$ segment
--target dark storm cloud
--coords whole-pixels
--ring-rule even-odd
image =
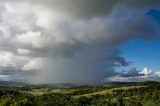
[[[33,83],[67,82],[89,83],[102,81],[105,77],[109,77],[117,74],[113,67],[127,66],[131,64],[125,60],[125,58],[121,57],[118,50],[119,46],[132,40],[137,39],[153,40],[159,38],[159,28],[146,14],[149,9],[158,7],[160,3],[158,0],[140,0],[142,1],[134,0],[100,0],[102,1],[94,0],[31,0],[7,0],[1,1],[0,28],[0,67],[15,67],[24,73],[34,71],[34,77],[28,77],[27,74],[19,74],[23,76],[27,76],[29,81]],[[137,70],[132,70],[122,76],[133,76],[138,75]],[[13,73],[16,72],[13,68]]]
[[[158,0],[140,0],[142,1],[136,0],[100,0],[102,1],[94,0],[22,0],[14,0],[10,1],[8,0],[8,2],[15,2],[13,1],[20,2],[30,2],[32,3],[46,5],[47,7],[45,8],[51,7],[57,11],[62,12],[65,14],[70,14],[71,16],[75,16],[77,18],[81,18],[79,17],[85,18],[89,18],[97,16],[98,17],[104,16],[111,13],[115,6],[120,5],[125,5],[129,7],[130,8],[142,9],[145,8],[155,8],[159,7],[160,1]]]
[[[140,71],[135,68],[131,68],[128,72],[124,74],[125,73],[120,74],[120,76],[125,77],[133,77],[144,76],[144,74],[140,73]]]
[[[125,5],[129,7],[130,8],[139,8],[137,9],[159,7],[160,1],[158,0],[144,0],[138,1],[140,0],[100,0],[102,1],[94,0],[61,0],[43,0],[36,0],[33,2],[38,3],[42,2],[44,5],[46,2],[47,6],[50,6],[55,9],[74,16],[78,18],[82,17],[83,18],[88,18],[95,17],[95,16],[99,17],[107,15],[111,13],[115,6],[120,5]]]

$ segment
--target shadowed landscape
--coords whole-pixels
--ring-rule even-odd
[[[44,88],[43,85],[29,85],[23,84],[25,85],[18,84],[20,83],[10,86],[10,84],[6,85],[1,85],[0,88],[0,106],[158,106],[160,105],[159,100],[160,102],[160,84],[159,82],[147,81],[149,82],[134,83],[126,84],[124,83],[112,85],[106,85],[78,86],[71,87],[71,86],[66,84],[66,85],[61,84],[61,89],[58,84],[52,84],[52,88],[49,84],[47,88],[47,84]]]

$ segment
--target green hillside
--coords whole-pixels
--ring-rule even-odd
[[[33,86],[35,87],[25,86],[17,86],[19,87],[13,86],[15,87],[9,86],[5,86],[1,85],[0,90],[0,106],[160,106],[160,83],[158,82],[143,82],[145,83],[123,84],[117,85],[89,86],[68,87],[66,88],[55,88],[39,87]]]

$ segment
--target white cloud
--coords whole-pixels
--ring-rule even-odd
[[[13,53],[2,51],[0,53],[0,67],[14,67],[21,68],[19,67],[23,66],[23,63],[24,65],[27,60],[28,62],[28,58],[27,57],[19,56],[15,56]]]
[[[35,6],[34,8],[35,18],[37,19],[35,23],[36,23],[37,26],[42,28],[46,30],[54,30],[58,27],[56,26],[58,23],[62,23],[64,19],[65,21],[67,17],[68,16],[63,15],[60,13],[58,13],[58,12],[48,8],[46,8],[43,6]]]
[[[27,49],[23,49],[19,48],[21,49],[17,49],[17,51],[19,54],[26,55],[30,53],[31,52]]]
[[[28,71],[39,70],[43,67],[44,63],[43,61],[45,60],[42,58],[36,58],[31,60],[22,67],[22,70]]]
[[[157,73],[156,71],[154,75],[158,77],[160,77],[160,71],[157,71]]]
[[[139,73],[141,74],[148,75],[152,74],[152,70],[146,67]]]
[[[150,69],[146,67],[140,72],[139,71],[139,75],[135,76],[127,76],[129,77],[119,75],[113,76],[109,78],[107,78],[103,81],[107,81],[108,83],[108,81],[115,82],[132,82],[147,81],[160,81],[160,72],[158,71],[154,72],[156,71],[153,71]]]
[[[0,16],[1,18],[1,22],[2,22],[10,28],[9,32],[10,31],[14,31],[12,32],[11,33],[12,37],[13,35],[12,36],[13,32],[16,32],[20,30],[23,31],[25,31],[33,29],[34,25],[34,23],[33,23],[35,19],[33,15],[32,8],[33,10],[33,7],[27,3],[22,3],[24,2],[18,3],[12,3],[6,2],[8,3],[1,3],[2,6],[3,4],[3,8]]]
[[[42,43],[43,41],[43,39],[41,35],[41,32],[37,31],[39,32],[31,32],[33,31],[25,33],[24,33],[20,35],[18,35],[16,36],[16,40],[23,44],[30,44],[34,47],[38,47],[39,48],[43,47]]]

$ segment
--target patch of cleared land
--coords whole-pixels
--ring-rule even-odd
[[[96,95],[103,95],[108,94],[112,94],[114,90],[125,90],[134,89],[138,89],[144,87],[148,87],[146,86],[127,86],[123,87],[120,87],[106,90],[96,92],[92,93],[86,94],[75,96],[72,98],[78,98],[83,96],[88,97]]]

